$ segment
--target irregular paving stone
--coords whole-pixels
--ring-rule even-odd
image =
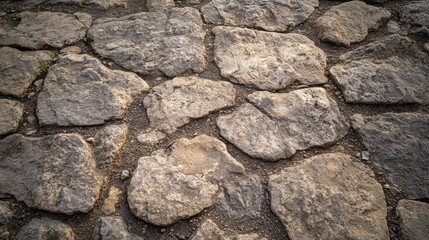
[[[247,27],[261,29],[269,31],[289,31],[299,24],[305,22],[319,4],[319,0],[303,0],[298,2],[289,0],[285,1],[268,0],[262,1],[234,0],[213,0],[201,8],[205,21],[212,24],[223,25]]]
[[[24,106],[20,102],[6,99],[0,99],[0,135],[8,134],[11,133],[16,132],[18,128],[22,118],[24,110]]]
[[[149,11],[157,11],[161,10],[175,7],[175,3],[174,0],[147,0],[146,3],[146,7],[147,7]]]
[[[396,210],[400,218],[400,225],[402,236],[404,240],[415,240],[426,239],[429,235],[429,204],[421,202],[413,201],[404,199],[399,201]]]
[[[111,59],[123,67],[144,74],[150,74],[154,72],[159,71],[169,76],[175,76],[189,71],[200,72],[204,70],[206,64],[205,59],[205,51],[204,42],[205,32],[202,27],[203,23],[200,15],[197,9],[191,8],[173,8],[166,12],[161,11],[148,13],[144,12],[119,18],[109,18],[97,19],[88,32],[88,37],[92,40],[91,44],[95,51],[102,56]]]
[[[0,226],[8,224],[9,221],[15,216],[15,212],[11,209],[11,205],[9,202],[5,201],[0,201]]]
[[[421,103],[425,104],[429,103],[429,80],[428,76],[429,68],[429,56],[421,50],[412,39],[398,35],[392,35],[388,37],[361,47],[353,51],[339,57],[344,62],[334,66],[329,70],[335,82],[341,89],[347,102],[377,104],[417,103]]]
[[[15,134],[0,140],[0,192],[11,194],[19,201],[24,201],[27,206],[52,212],[70,214],[81,212],[85,213],[91,210],[98,197],[102,181],[96,170],[95,161],[93,158],[91,148],[80,135],[74,134],[59,134],[38,138],[30,138],[17,134]]]
[[[391,13],[385,9],[368,5],[361,1],[352,1],[344,3],[332,7],[315,21],[315,26],[318,32],[318,35],[321,40],[333,43],[339,45],[350,46],[350,44],[363,41],[368,34],[368,31],[376,31],[386,20],[390,18]]]
[[[76,235],[74,234],[73,230],[70,226],[63,223],[59,221],[46,218],[40,218],[38,219],[33,219],[20,230],[16,237],[17,240],[26,240],[30,239],[35,240],[57,239],[66,240],[72,240],[77,239]]]
[[[127,137],[128,127],[126,124],[118,124],[116,125],[109,125],[105,127],[99,132],[96,135],[94,139],[94,154],[97,160],[98,165],[103,166],[110,163],[118,157],[121,150],[126,141]]]
[[[96,224],[92,238],[94,240],[143,240],[143,238],[127,231],[126,225],[122,217],[118,216],[112,216],[110,217],[101,217]]]
[[[69,4],[86,5],[90,4],[99,6],[105,9],[110,8],[108,7],[121,6],[126,7],[127,5],[127,0],[48,0],[49,3],[64,3]]]
[[[131,104],[134,95],[150,89],[146,82],[134,73],[112,70],[102,65],[99,60],[88,55],[67,54],[60,57],[56,64],[51,67],[48,74],[45,79],[44,86],[37,100],[37,113],[40,125],[49,125],[70,126],[74,125],[83,126],[102,124],[109,120],[123,118],[129,105]]]
[[[138,138],[140,142],[150,142],[157,141],[165,137],[167,133],[173,133],[180,127],[188,123],[193,119],[200,118],[206,116],[210,113],[233,105],[235,101],[236,91],[231,83],[222,81],[214,81],[197,77],[179,77],[153,88],[149,94],[145,98],[143,103],[150,121],[150,127],[146,132],[141,134]]]
[[[413,113],[388,113],[384,114],[371,116],[364,116],[357,114],[352,117],[353,129],[354,127],[362,138],[364,144],[371,154],[371,161],[386,171],[388,181],[397,186],[411,198],[416,199],[425,198],[429,198],[429,114]]]
[[[401,22],[406,23],[412,25],[411,33],[420,34],[424,34],[429,37],[429,1],[425,1],[418,1],[412,2],[402,7],[399,12],[400,20]]]
[[[109,192],[108,197],[104,202],[102,206],[102,212],[107,215],[111,215],[111,214],[115,213],[116,209],[116,205],[118,202],[121,191],[116,187],[114,186],[110,188]]]
[[[262,158],[263,160],[274,161],[294,155],[297,150],[303,150],[315,146],[323,146],[333,144],[348,133],[348,123],[341,114],[335,101],[329,97],[327,92],[322,88],[307,88],[285,93],[255,92],[247,97],[250,103],[245,103],[230,115],[222,116],[217,119],[217,124],[220,130],[221,135],[244,152],[255,158]]]
[[[338,153],[325,154],[306,159],[301,163],[284,169],[279,173],[270,176],[268,186],[271,197],[271,208],[280,219],[287,230],[290,239],[389,239],[389,235],[386,218],[387,214],[386,202],[381,185],[377,183],[371,170],[360,162],[353,161],[350,156]]]
[[[5,32],[0,32],[0,45],[17,45],[23,47],[34,49],[38,49],[48,47],[62,48],[63,46],[72,44],[84,38],[86,34],[87,28],[78,18],[76,15],[54,12],[30,12],[26,11],[18,14],[17,15],[21,20],[18,26],[14,27],[12,30]]]
[[[271,33],[240,28],[226,27],[215,27],[213,31],[215,35],[215,60],[221,71],[222,76],[236,83],[253,86],[265,90],[276,90],[281,89],[295,82],[308,85],[327,83],[327,79],[325,75],[326,61],[326,55],[322,50],[315,46],[313,41],[302,35],[293,33],[286,34],[276,33]]]
[[[128,200],[130,208],[134,215],[150,223],[161,226],[169,225],[177,221],[197,214],[204,209],[214,205],[221,181],[226,181],[233,174],[242,175],[245,171],[244,167],[231,156],[227,151],[225,144],[214,138],[202,135],[189,140],[184,138],[177,141],[166,150],[160,150],[149,156],[140,158],[137,166],[128,188]]]
[[[32,83],[40,73],[47,71],[50,62],[54,56],[53,52],[47,51],[28,51],[24,52],[10,47],[2,47],[0,50],[0,94],[7,95],[12,95],[18,97],[23,97]]]
[[[191,236],[190,240],[267,240],[266,238],[262,237],[255,233],[247,234],[228,234],[224,231],[219,228],[212,220],[208,219],[203,222],[195,234]]]

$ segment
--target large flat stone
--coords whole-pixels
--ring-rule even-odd
[[[429,198],[429,118],[429,114],[417,113],[388,113],[373,116],[353,115],[352,120],[353,126],[362,138],[364,144],[369,151],[372,161],[386,172],[388,180],[399,188],[411,198],[416,199],[425,198]]]
[[[20,102],[12,100],[4,99],[0,99],[0,135],[8,134],[16,132],[22,119],[24,111],[24,106]]]
[[[88,36],[91,40],[91,44],[95,51],[102,56],[111,59],[123,67],[144,74],[150,74],[159,71],[169,76],[175,76],[189,71],[200,72],[204,70],[206,64],[205,59],[205,51],[204,42],[205,32],[202,27],[203,23],[198,10],[191,8],[173,8],[166,12],[161,11],[148,13],[144,12],[126,16],[119,18],[107,18],[97,19],[88,32]]]
[[[396,210],[398,216],[399,214],[401,232],[404,240],[417,240],[426,239],[429,235],[429,204],[421,202],[403,199],[399,201]]]
[[[46,218],[36,218],[31,220],[28,224],[21,228],[16,237],[17,240],[30,240],[28,239],[37,240],[57,239],[68,240],[73,240],[78,239],[74,232],[72,228],[68,225],[61,222],[57,220],[53,220]]]
[[[258,31],[240,28],[226,27],[215,27],[213,31],[215,35],[215,62],[219,66],[222,76],[233,82],[251,86],[264,90],[276,90],[281,89],[295,82],[308,85],[327,83],[327,79],[325,75],[326,61],[326,55],[322,50],[315,46],[313,41],[302,35],[293,33],[286,34]]]
[[[332,154],[325,154],[306,159],[302,162],[284,169],[280,173],[269,176],[269,190],[271,197],[271,207],[273,211],[280,219],[287,230],[290,239],[368,239],[389,239],[389,235],[386,218],[387,214],[386,202],[381,185],[377,183],[371,170],[361,163],[355,161],[348,155],[336,153]]]

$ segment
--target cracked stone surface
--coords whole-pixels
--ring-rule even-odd
[[[348,123],[341,114],[335,101],[329,97],[326,91],[322,88],[307,88],[285,93],[255,92],[247,97],[249,103],[245,103],[232,113],[218,118],[217,123],[221,135],[230,142],[249,155],[253,157],[269,161],[274,161],[284,158],[288,158],[294,155],[297,150],[303,150],[315,146],[326,146],[334,143],[347,134],[348,130]]]
[[[117,18],[104,18],[96,20],[88,32],[88,36],[91,40],[91,44],[95,51],[102,56],[113,60],[119,65],[123,67],[142,74],[148,74],[159,71],[169,76],[175,76],[189,71],[194,72],[200,72],[204,70],[206,65],[205,54],[205,48],[203,42],[205,36],[205,32],[202,27],[203,23],[198,10],[186,7],[187,8],[173,8],[166,12],[144,12]]]
[[[425,239],[429,234],[429,204],[421,202],[403,199],[398,202],[396,210],[397,214],[400,219],[399,223],[400,223],[402,234],[403,239],[408,240],[412,240]]]
[[[386,220],[387,210],[382,187],[374,178],[372,171],[362,163],[353,160],[350,156],[339,153],[317,155],[287,168],[278,173],[270,176],[268,186],[271,197],[271,208],[280,219],[287,230],[290,239],[341,239],[345,238],[356,239],[390,239]]]
[[[122,217],[118,216],[112,216],[110,217],[102,217],[97,221],[92,238],[94,240],[143,240],[143,237],[138,236],[127,231],[127,227]]]
[[[24,111],[24,107],[23,104],[17,101],[5,99],[0,99],[0,135],[8,134],[16,132],[22,119]]]
[[[211,239],[216,240],[214,239],[231,240],[268,240],[264,237],[260,237],[257,233],[243,234],[229,234],[219,228],[211,219],[207,219],[202,223],[198,229],[190,239],[191,240],[204,240]]]
[[[101,166],[105,166],[111,163],[118,158],[121,151],[127,139],[128,127],[126,124],[113,124],[105,127],[99,132],[95,135],[94,140],[94,154],[97,160],[97,165]]]
[[[215,61],[221,71],[222,76],[228,79],[232,82],[255,87],[262,90],[276,90],[284,88],[296,82],[302,84],[310,85],[327,83],[327,79],[325,75],[326,61],[326,56],[322,49],[315,46],[313,41],[302,35],[293,33],[286,34],[258,31],[241,28],[225,27],[216,27],[212,30],[215,35]]]
[[[297,25],[306,21],[309,17],[319,5],[319,0],[302,0],[298,2],[290,0],[281,1],[271,0],[258,0],[254,1],[242,0],[213,0],[201,8],[205,21],[212,24],[246,27],[266,30],[267,31],[280,31],[280,32],[292,30]]]
[[[0,192],[4,193],[11,194],[19,201],[23,201],[27,206],[56,213],[72,214],[81,212],[86,213],[92,209],[98,197],[102,182],[100,177],[95,168],[95,161],[90,147],[80,135],[76,134],[59,134],[37,138],[30,138],[17,134],[15,134],[0,140]]]
[[[61,222],[57,220],[53,220],[46,218],[36,218],[38,219],[33,219],[27,224],[21,228],[16,238],[18,240],[25,240],[32,239],[36,240],[55,239],[73,240],[77,239],[77,238],[72,228],[68,225]]]
[[[84,54],[80,55],[76,54],[67,54],[59,57],[59,59],[49,70],[48,74],[45,79],[43,88],[38,97],[37,102],[37,115],[39,119],[39,124],[44,125],[75,126],[85,126],[102,124],[109,120],[115,120],[123,118],[129,106],[133,100],[134,95],[148,90],[149,87],[146,82],[134,73],[110,69],[101,64],[99,60],[91,56]]]

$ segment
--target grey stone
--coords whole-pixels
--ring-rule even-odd
[[[404,240],[419,240],[426,239],[429,235],[429,204],[421,202],[403,199],[399,201],[396,210],[399,216],[400,220],[400,225],[402,236]]]
[[[0,45],[17,45],[23,47],[34,49],[38,49],[48,47],[62,48],[63,46],[72,44],[84,38],[87,30],[87,28],[75,15],[56,12],[29,12],[28,11],[17,14],[17,15],[21,20],[18,26],[9,31],[3,32],[0,31]]]
[[[410,32],[416,34],[421,34],[429,36],[429,1],[425,0],[421,1],[415,1],[408,4],[402,7],[399,11],[400,21],[407,24],[410,24],[411,26]]]
[[[113,124],[105,127],[99,132],[95,135],[94,140],[94,154],[97,160],[98,166],[105,166],[111,163],[118,158],[123,146],[126,142],[128,130],[128,126],[125,124]]]
[[[369,152],[367,151],[362,151],[361,155],[361,159],[365,161],[368,161],[370,156]]]
[[[22,119],[24,110],[24,106],[20,102],[12,100],[4,99],[0,99],[0,135],[8,134],[16,132]]]
[[[149,11],[157,11],[166,9],[175,7],[175,3],[174,0],[147,0],[146,2],[146,6]]]
[[[425,198],[429,198],[429,168],[427,167],[429,163],[429,137],[427,133],[429,132],[429,114],[415,113],[387,113],[373,116],[365,116],[357,114],[352,117],[353,129],[354,127],[362,138],[364,144],[371,154],[371,161],[384,170],[390,183],[397,186],[411,198],[416,199]]]
[[[329,71],[335,82],[343,92],[347,102],[359,103],[378,104],[419,103],[425,104],[429,103],[429,80],[428,76],[429,68],[429,56],[421,50],[412,39],[398,35],[392,35],[359,48],[353,51],[340,56],[341,63],[332,67]]]
[[[126,225],[122,217],[118,216],[112,216],[110,217],[101,217],[96,224],[92,238],[94,240],[143,240],[143,238],[127,231]]]
[[[211,219],[208,219],[203,222],[195,233],[191,236],[190,240],[267,240],[266,238],[262,237],[255,233],[245,234],[229,234],[219,228]]]
[[[391,20],[387,22],[387,32],[391,34],[394,34],[400,32],[401,29],[399,24],[395,21]]]
[[[17,134],[15,134],[0,140],[0,192],[11,194],[19,201],[22,201],[29,207],[35,208],[57,213],[72,214],[80,212],[86,213],[91,210],[95,202],[98,198],[102,180],[97,172],[91,149],[81,136],[76,134],[59,134],[38,138],[30,138]]]
[[[44,125],[74,126],[72,125],[85,126],[102,124],[109,120],[122,119],[135,95],[149,89],[148,84],[135,73],[126,72],[115,70],[111,70],[103,65],[98,59],[88,55],[67,54],[59,57],[59,60],[50,69],[45,79],[44,86],[37,99],[37,113],[39,120],[39,124]]]
[[[341,114],[335,101],[329,97],[327,92],[322,88],[305,88],[286,93],[255,92],[247,97],[249,103],[245,103],[230,115],[222,116],[217,119],[217,124],[223,137],[243,151],[253,157],[269,161],[274,161],[294,155],[297,150],[303,150],[315,146],[326,146],[334,143],[347,134],[348,130],[348,123]]]
[[[116,211],[116,204],[118,203],[121,192],[117,187],[113,186],[109,189],[109,191],[108,196],[103,203],[102,208],[102,212],[107,215],[111,215],[115,213]]]
[[[391,13],[387,10],[383,8],[368,5],[361,1],[350,1],[332,7],[315,21],[315,28],[317,29],[318,35],[321,40],[333,43],[337,45],[350,46],[350,44],[360,42],[364,40],[368,34],[368,32],[377,30],[385,21],[391,17]]]
[[[152,224],[163,226],[169,225],[181,219],[187,218],[195,215],[207,208],[215,205],[217,196],[220,189],[219,185],[235,175],[241,175],[245,173],[244,167],[231,156],[227,151],[225,144],[214,138],[204,135],[200,135],[190,140],[183,138],[178,140],[166,150],[160,150],[154,153],[150,156],[140,158],[136,169],[128,187],[128,202],[131,210],[134,215]]]
[[[250,1],[246,0],[213,0],[201,8],[205,21],[212,24],[223,25],[247,27],[266,30],[269,31],[287,31],[291,30],[297,25],[305,22],[319,5],[319,0],[302,0],[298,2],[289,0],[284,1],[270,0],[254,0]]]
[[[321,84],[326,83],[327,79],[325,75],[326,61],[326,56],[322,49],[315,46],[313,41],[302,35],[293,33],[286,34],[258,31],[240,28],[226,27],[215,27],[213,31],[215,35],[215,61],[221,71],[222,76],[236,83],[252,86],[264,90],[276,90],[281,89],[295,82],[306,85]]]
[[[54,56],[53,52],[47,51],[20,51],[16,49],[8,47],[2,47],[0,50],[0,94],[7,95],[11,95],[23,98],[31,84],[36,78],[40,74],[47,71],[50,63]]]
[[[381,185],[374,179],[374,175],[368,167],[361,163],[355,161],[348,155],[338,153],[318,155],[286,168],[279,173],[270,176],[268,187],[271,197],[271,210],[279,217],[286,229],[291,240],[292,239],[389,239],[389,233],[386,220],[387,212],[385,199]]]
[[[200,72],[204,70],[206,65],[204,41],[205,33],[202,20],[198,10],[191,8],[174,8],[164,12],[160,11],[147,13],[145,12],[126,16],[119,18],[107,18],[97,19],[88,32],[88,36],[95,51],[102,56],[111,59],[117,64],[123,67],[142,74],[150,74],[159,71],[169,76],[175,76],[189,71]]]
[[[9,202],[5,201],[0,201],[0,227],[3,225],[7,225],[11,219],[15,216],[15,212],[12,210],[11,205]]]
[[[127,7],[127,0],[47,0],[49,4],[50,3],[54,3],[52,4],[59,3],[71,4],[75,4],[82,5],[80,4],[89,5],[94,5],[99,6],[105,9],[108,9],[109,7],[120,6]]]
[[[46,218],[39,218],[37,219],[33,219],[27,224],[21,228],[16,237],[17,240],[26,240],[30,239],[35,240],[58,239],[65,240],[73,240],[77,239],[77,238],[71,227],[59,221]]]

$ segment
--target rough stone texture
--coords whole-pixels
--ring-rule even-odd
[[[71,227],[59,221],[46,218],[40,218],[36,219],[32,219],[29,223],[22,227],[16,237],[17,240],[29,240],[27,239],[38,240],[56,239],[67,240],[73,240],[77,239]]]
[[[99,132],[98,132],[94,138],[94,154],[97,160],[97,164],[100,166],[104,166],[111,163],[117,159],[127,138],[128,128],[127,124],[118,124],[114,125],[109,125],[105,127]]]
[[[108,7],[121,6],[126,7],[127,5],[127,0],[48,0],[49,3],[61,3],[72,4],[76,4],[81,5],[79,4],[89,5],[87,4],[95,5],[99,6],[105,9],[110,8]]]
[[[197,77],[179,77],[164,83],[153,88],[149,94],[144,99],[144,106],[147,110],[147,114],[150,122],[150,127],[138,137],[140,142],[148,142],[157,141],[165,137],[167,133],[173,133],[180,127],[188,123],[193,119],[200,118],[206,116],[210,113],[233,105],[235,101],[236,91],[231,83],[222,81],[214,81]]]
[[[205,69],[205,51],[204,42],[205,32],[202,27],[203,23],[198,10],[191,8],[173,8],[166,12],[145,12],[118,18],[109,18],[97,19],[88,32],[88,37],[92,40],[91,44],[96,52],[102,56],[111,59],[125,68],[144,74],[148,74],[159,71],[169,76],[175,76],[189,71],[200,72]]]
[[[16,132],[18,128],[22,118],[24,110],[24,106],[20,102],[12,100],[4,99],[0,99],[0,135],[8,134],[11,133]]]
[[[214,138],[202,135],[189,140],[183,138],[178,140],[166,150],[160,150],[156,152],[151,156],[140,158],[137,166],[128,188],[128,200],[130,208],[134,215],[150,223],[161,226],[169,225],[177,221],[197,214],[204,209],[214,205],[221,181],[226,181],[233,174],[242,175],[245,171],[244,167],[231,156],[227,151],[225,144]]]
[[[70,46],[66,47],[60,50],[60,53],[72,53],[79,54],[83,51],[82,50],[80,47],[76,46]]]
[[[112,216],[110,217],[101,217],[96,224],[92,238],[94,240],[143,240],[143,238],[127,231],[126,225],[122,217],[118,216]]]
[[[334,66],[329,70],[336,84],[340,87],[347,102],[377,104],[418,103],[429,104],[429,80],[428,76],[429,68],[429,56],[421,50],[412,39],[398,35],[392,35],[388,37],[361,47],[355,50],[340,56],[342,63]]]
[[[370,169],[361,163],[353,161],[350,156],[338,153],[325,154],[306,159],[301,163],[284,169],[279,173],[270,176],[268,186],[271,197],[271,207],[273,211],[280,219],[287,230],[288,236],[293,239],[389,239],[389,235],[386,218],[387,210],[382,187],[375,179]]]
[[[118,202],[121,191],[116,187],[114,186],[109,189],[109,191],[108,198],[105,200],[102,206],[102,212],[107,215],[111,215],[115,213],[116,211],[116,205]]]
[[[74,126],[72,125],[85,126],[102,124],[109,120],[123,118],[129,105],[131,104],[134,95],[150,89],[146,82],[134,73],[112,70],[102,65],[100,61],[95,58],[88,55],[67,54],[60,57],[56,64],[51,67],[45,80],[43,88],[37,99],[37,113],[39,120],[39,124],[44,125]]]
[[[350,44],[363,41],[368,34],[368,31],[376,31],[386,20],[390,18],[391,13],[385,9],[368,5],[361,1],[352,1],[344,3],[332,7],[320,17],[316,20],[315,24],[320,40],[333,43],[339,45],[350,46]]]
[[[253,233],[247,234],[229,234],[219,228],[212,220],[208,219],[207,218],[200,226],[197,231],[191,236],[190,240],[267,240],[266,238],[262,237],[261,237],[257,234]]]
[[[303,150],[315,146],[323,146],[333,144],[345,135],[348,130],[348,124],[341,114],[335,101],[329,97],[327,92],[322,88],[307,88],[285,93],[255,92],[247,97],[250,103],[245,103],[230,115],[222,116],[217,119],[217,124],[220,130],[220,134],[229,141],[243,151],[253,157],[265,160],[272,161],[290,157],[298,150]]]
[[[2,47],[0,50],[0,94],[7,95],[12,95],[18,97],[23,97],[32,83],[38,75],[47,70],[49,63],[55,55],[49,51],[29,51],[23,52],[13,48],[7,47]]]
[[[362,138],[364,144],[370,152],[372,161],[386,172],[388,180],[393,184],[397,186],[411,198],[416,199],[425,198],[429,198],[429,114],[413,113],[388,113],[372,116],[364,116],[357,114],[352,117],[353,128],[356,129]]]
[[[11,209],[11,205],[9,202],[5,201],[0,201],[0,226],[8,224],[11,219],[15,216],[15,212]]]
[[[426,239],[429,235],[429,204],[421,202],[413,201],[404,199],[399,201],[396,210],[399,216],[400,220],[400,225],[402,236],[404,240],[417,240]]]
[[[416,1],[408,4],[402,7],[399,12],[400,20],[401,22],[406,23],[412,25],[410,32],[414,34],[421,34],[429,36],[429,1],[425,0],[421,1]]]
[[[24,201],[27,206],[57,213],[71,214],[90,211],[98,197],[102,181],[97,173],[95,164],[90,147],[79,134],[59,134],[38,138],[30,138],[15,134],[0,140],[0,192],[11,194],[19,201]]]
[[[48,47],[62,48],[63,46],[72,44],[84,38],[87,30],[87,27],[80,21],[76,15],[54,12],[29,12],[28,11],[17,14],[17,15],[21,20],[18,26],[14,27],[12,30],[5,32],[0,31],[0,45],[17,45],[23,47],[34,49],[38,49]]]
[[[146,2],[146,6],[149,11],[157,11],[161,10],[175,7],[175,3],[174,0],[147,0]]]
[[[213,0],[201,8],[205,21],[209,23],[221,25],[237,26],[255,28],[270,31],[289,31],[299,24],[305,22],[319,4],[319,0],[302,0],[298,2],[290,0],[281,1],[273,0],[256,1],[240,0]]]
[[[327,79],[325,75],[326,61],[326,55],[322,50],[315,46],[313,41],[302,35],[293,33],[286,34],[276,33],[271,33],[240,28],[226,27],[215,27],[213,31],[215,35],[215,60],[221,71],[222,76],[236,83],[253,86],[260,89],[267,90],[276,90],[281,89],[295,82],[308,85],[327,83]]]

